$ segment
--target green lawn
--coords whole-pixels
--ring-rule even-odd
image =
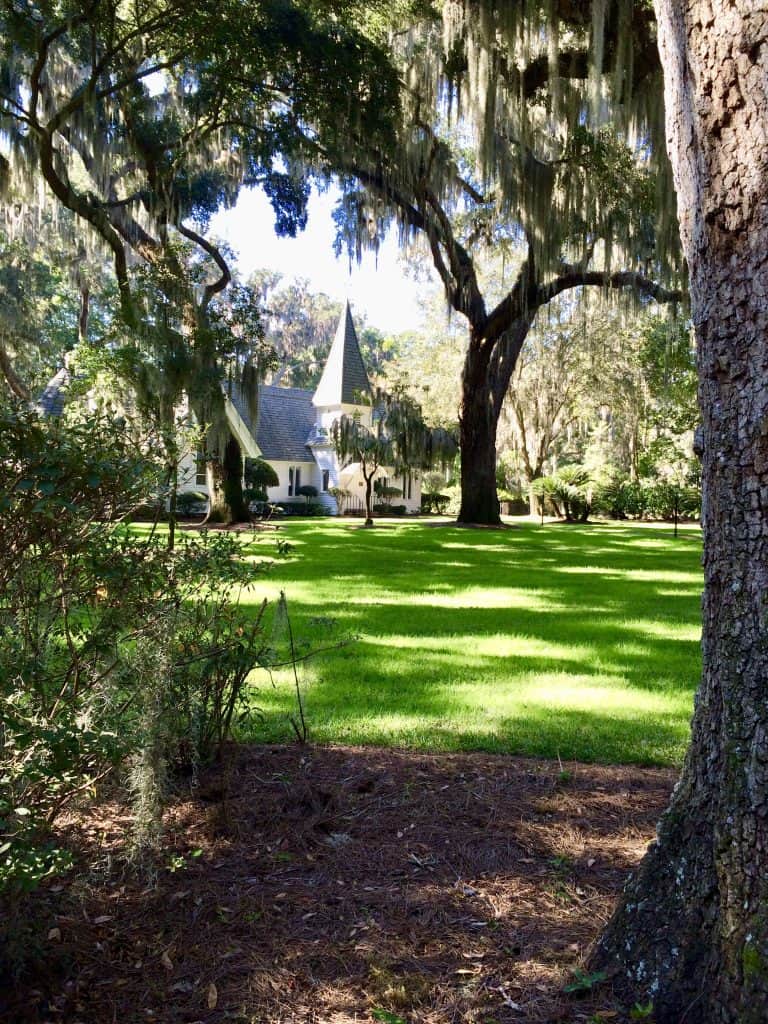
[[[678,763],[684,750],[699,665],[700,530],[687,526],[676,541],[670,528],[658,525],[594,524],[580,526],[524,524],[508,531],[461,530],[452,526],[385,522],[368,531],[349,521],[321,520],[287,523],[277,535],[293,544],[292,552],[255,585],[250,601],[287,592],[294,632],[321,644],[329,639],[329,626],[318,619],[332,618],[337,631],[357,634],[355,643],[317,658],[301,670],[311,734],[316,741],[407,746],[425,749],[476,749],[601,762]],[[273,688],[265,677],[258,680],[255,700],[265,716],[255,735],[271,740],[288,738],[287,713],[295,706],[291,674],[279,672]],[[249,556],[266,558],[275,552],[275,534],[244,541]]]

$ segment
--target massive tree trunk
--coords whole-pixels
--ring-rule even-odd
[[[630,999],[652,999],[657,1024],[757,1024],[768,1019],[768,522],[768,73],[768,5],[762,0],[655,0],[665,78],[668,140],[678,191],[682,238],[689,264],[698,352],[703,439],[704,534],[703,675],[694,713],[692,741],[680,780],[654,842],[595,952],[592,962],[615,970],[615,981]]]
[[[222,461],[223,478],[222,483],[224,497],[227,507],[227,522],[232,523],[247,522],[249,518],[248,508],[244,497],[242,484],[243,470],[243,461],[241,449],[236,439],[231,435],[226,444]]]
[[[495,404],[488,373],[489,343],[473,330],[470,334],[470,341],[465,362],[462,380],[462,402],[460,418],[461,481],[461,504],[457,522],[468,524],[501,525],[496,483],[496,436],[499,412]]]

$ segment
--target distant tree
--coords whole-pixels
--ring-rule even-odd
[[[403,72],[410,84],[395,152],[384,154],[357,136],[348,151],[345,201],[338,217],[341,239],[354,254],[377,242],[389,218],[396,219],[404,242],[421,235],[426,241],[449,306],[465,318],[468,328],[460,413],[462,498],[459,521],[492,524],[499,522],[495,467],[498,419],[517,360],[536,314],[560,294],[591,287],[603,294],[629,291],[668,303],[683,298],[680,289],[662,287],[656,280],[679,264],[674,229],[674,198],[662,141],[658,65],[652,14],[646,3],[632,4],[632,15],[607,17],[608,4],[596,2],[594,19],[585,15],[585,5],[536,0],[525,4],[500,3],[495,0],[448,1],[434,6],[443,14],[442,26],[426,20],[402,46]],[[514,268],[501,294],[484,286],[478,263],[485,254],[506,251]],[[645,146],[634,143],[640,123]]]
[[[456,442],[452,435],[441,428],[431,428],[424,422],[419,405],[403,392],[391,395],[379,390],[371,400],[371,427],[363,423],[361,415],[343,416],[333,424],[331,438],[342,466],[358,463],[365,487],[365,526],[373,526],[372,496],[374,479],[382,469],[393,470],[396,474],[429,468],[439,462],[448,462],[456,453]]]
[[[277,357],[276,376],[281,384],[307,389],[313,389],[319,381],[323,366],[332,342],[343,305],[322,292],[311,292],[309,280],[301,278],[286,281],[283,275],[266,270],[256,270],[249,279],[249,283],[260,296],[263,307],[266,338],[273,347]]]
[[[214,300],[231,284],[227,255],[206,236],[210,216],[223,205],[232,205],[243,185],[260,185],[271,199],[278,232],[291,235],[304,226],[309,185],[297,162],[322,139],[327,167],[353,123],[368,136],[386,138],[388,121],[397,105],[397,83],[383,49],[372,40],[382,29],[373,22],[382,12],[352,0],[330,7],[322,1],[276,3],[158,0],[119,4],[97,1],[87,4],[4,5],[0,10],[0,119],[4,142],[0,183],[5,200],[40,194],[71,213],[111,259],[123,321],[155,379],[163,378],[157,404],[168,446],[169,480],[175,475],[174,411],[185,391],[198,421],[211,426],[206,452],[218,470],[209,474],[209,489],[217,491],[225,471],[223,378],[235,374],[245,392],[253,391],[258,375],[250,359],[241,357],[225,366],[233,343],[224,338],[213,313]]]

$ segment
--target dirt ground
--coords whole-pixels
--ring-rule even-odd
[[[609,913],[628,872],[638,861],[675,780],[668,770],[564,764],[480,754],[426,755],[392,750],[297,747],[234,747],[227,765],[207,773],[173,798],[154,877],[125,863],[131,815],[127,807],[106,801],[68,825],[71,841],[81,850],[81,869],[37,898],[37,924],[43,937],[45,958],[37,974],[14,990],[0,987],[0,1020],[20,1024],[197,1024],[345,1024],[380,1021],[389,1024],[629,1021],[629,1012],[613,1004],[607,985],[597,984],[581,995],[563,991]]]

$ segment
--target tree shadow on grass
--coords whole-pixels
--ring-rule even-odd
[[[305,530],[306,554],[274,568],[275,581],[287,591],[295,631],[300,635],[318,614],[332,618],[340,632],[361,635],[361,641],[317,660],[309,672],[308,708],[318,736],[453,747],[478,746],[575,757],[646,761],[678,759],[686,739],[691,696],[698,677],[698,572],[695,541],[670,553],[669,537],[649,529],[603,530],[589,535],[522,530],[503,539],[457,531],[418,531],[409,526],[393,532],[385,548],[350,540],[350,534],[332,526],[314,535]],[[270,737],[283,736],[277,724],[293,700],[287,689],[262,692]]]

